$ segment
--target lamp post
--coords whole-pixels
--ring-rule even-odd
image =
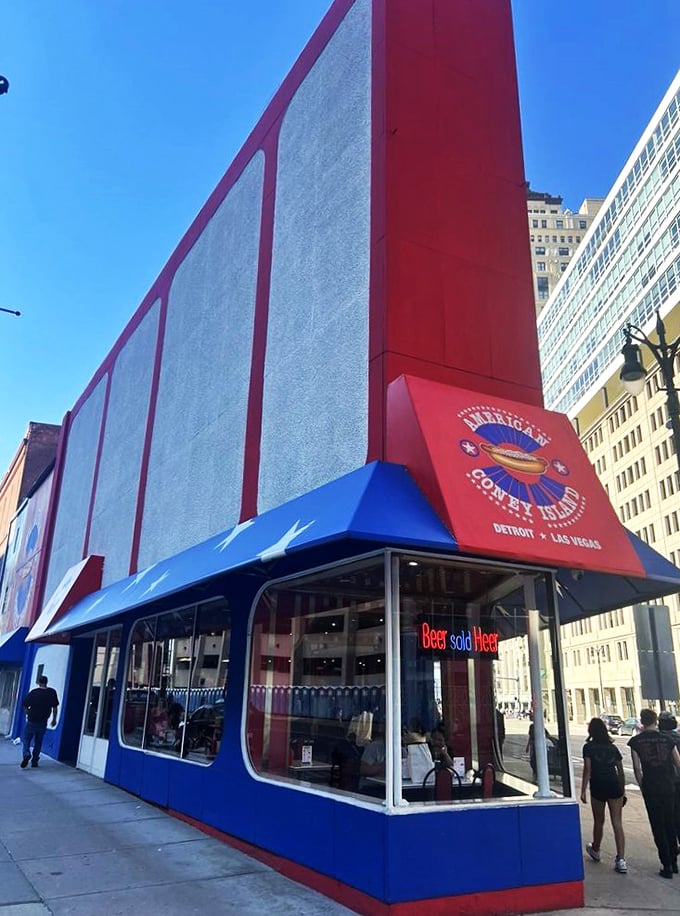
[[[605,647],[599,644],[595,646],[595,650],[597,658],[597,662],[599,685],[599,696],[600,716],[607,710],[604,703],[604,694],[601,663],[601,657],[605,652]]]
[[[675,368],[675,359],[680,349],[680,337],[669,343],[666,338],[666,330],[657,308],[656,315],[656,333],[658,337],[658,343],[653,342],[636,326],[629,323],[624,328],[625,342],[621,352],[624,357],[624,364],[620,372],[620,378],[626,390],[632,395],[640,394],[644,386],[645,378],[645,371],[640,359],[640,348],[635,341],[643,344],[650,350],[661,370],[664,386],[668,416],[667,427],[671,430],[678,469],[678,481],[680,485],[680,402],[674,382]],[[665,710],[657,635],[655,621],[650,609],[649,623],[659,700],[661,709]]]
[[[515,700],[519,706],[520,700],[520,677],[504,676],[500,676],[496,675],[494,680],[500,680],[511,681],[515,683],[516,689]]]
[[[0,308],[0,312],[3,312],[11,314],[16,316],[20,316],[21,312],[4,308]]]
[[[624,358],[624,364],[620,372],[620,378],[627,392],[635,396],[641,393],[644,387],[646,373],[640,358],[640,343],[644,344],[650,351],[660,367],[663,379],[668,413],[667,427],[671,430],[678,468],[680,473],[680,403],[677,390],[674,384],[674,361],[680,347],[680,337],[670,343],[666,340],[666,329],[657,309],[656,332],[659,339],[658,343],[653,342],[636,326],[629,323],[624,328],[625,342],[621,352]]]

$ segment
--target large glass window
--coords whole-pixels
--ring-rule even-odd
[[[251,766],[263,776],[391,804],[463,803],[488,798],[569,794],[569,770],[560,674],[555,662],[559,655],[550,575],[496,565],[412,555],[387,555],[269,586],[259,597],[252,618],[246,737]],[[543,735],[534,735],[533,716],[544,719]]]
[[[167,613],[136,622],[132,632],[128,651],[126,693],[123,707],[122,735],[125,744],[207,764],[216,757],[222,737],[230,651],[231,617],[226,601],[220,600]]]
[[[434,764],[443,764],[455,772],[449,797],[530,795],[539,786],[537,756],[546,755],[549,790],[561,795],[568,790],[568,763],[559,674],[554,665],[556,632],[554,614],[535,610],[537,593],[544,605],[549,592],[549,579],[541,574],[524,576],[500,566],[473,565],[413,556],[399,561],[401,704],[402,743],[421,741],[429,743]],[[533,721],[530,638],[534,648],[535,685],[540,682],[545,741],[535,740]],[[403,796],[410,801],[430,798],[417,772],[406,774],[402,782]]]
[[[116,679],[120,648],[120,629],[110,630],[96,634],[93,661],[93,668],[90,680],[90,689],[83,727],[83,735],[109,740],[115,695]]]
[[[272,585],[261,595],[253,615],[247,723],[247,743],[251,763],[258,773],[286,780],[298,780],[340,792],[355,792],[377,801],[385,799],[385,711],[386,655],[384,561],[382,557],[299,580]]]

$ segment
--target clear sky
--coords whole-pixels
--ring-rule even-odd
[[[24,0],[3,3],[0,37],[0,72],[10,80],[10,92],[0,97],[0,306],[22,311],[20,319],[0,313],[0,474],[4,473],[31,420],[58,423],[74,403],[153,282],[171,252],[244,141],[329,5],[331,0]],[[680,65],[680,1],[668,0],[513,0],[527,177],[534,188],[564,195],[565,205],[576,210],[584,196],[605,196]]]

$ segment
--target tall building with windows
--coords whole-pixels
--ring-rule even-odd
[[[671,341],[680,331],[680,78],[679,71],[628,160],[538,318],[538,327],[546,407],[569,414],[623,524],[673,562],[680,560],[680,484],[673,440],[667,424],[666,397],[658,365],[644,348],[642,355],[648,372],[645,390],[638,398],[627,395],[619,380],[624,325],[632,322],[654,340],[657,309]],[[633,610],[627,608],[562,627],[562,645],[570,713],[574,721],[583,721],[601,711],[633,716],[645,700],[641,678]],[[667,598],[675,659],[680,661],[680,607],[677,595]],[[537,240],[542,215],[529,214],[540,223],[531,232]],[[665,697],[666,706],[677,705],[678,697]]]
[[[561,277],[595,217],[602,203],[602,198],[586,198],[576,214],[562,206],[563,198],[527,188],[527,206],[531,246],[531,255],[536,309],[539,313],[558,284]]]

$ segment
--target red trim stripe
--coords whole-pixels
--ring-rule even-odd
[[[138,491],[130,556],[129,575],[137,571],[140,542],[150,455],[160,378],[167,312],[168,296],[164,295],[160,302],[156,345],[147,416],[145,435],[140,466]]]
[[[282,120],[279,120],[269,133],[262,147],[265,156],[259,249],[250,380],[244,450],[244,463],[240,522],[256,516],[259,479],[263,394],[272,264],[277,171],[278,144]]]
[[[105,434],[110,396],[112,384],[112,376],[115,362],[106,376],[106,385],[99,432],[99,436],[92,481],[91,491],[84,537],[82,557],[85,558],[88,553],[92,519],[96,495]]]
[[[386,310],[385,294],[386,252],[386,185],[385,178],[386,160],[385,113],[386,99],[386,19],[385,0],[375,0],[372,13],[371,70],[371,176],[369,274],[368,432],[366,461],[384,460],[385,426],[385,332]]]
[[[56,520],[56,511],[59,500],[65,462],[65,458],[71,423],[71,412],[67,412],[62,420],[60,436],[58,441],[51,489],[46,518],[42,544],[36,574],[36,590],[33,606],[31,610],[30,624],[34,624],[42,610],[43,603]]]

